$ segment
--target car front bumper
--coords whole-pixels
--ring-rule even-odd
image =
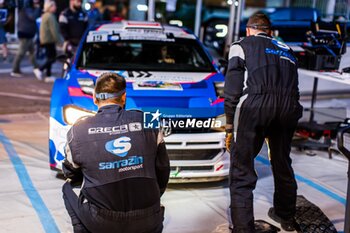
[[[171,171],[170,176],[170,183],[197,182],[217,181],[227,178],[229,171],[229,155],[224,148],[225,133],[221,132],[215,132],[213,133],[202,133],[180,134],[174,134],[164,138],[170,160]]]
[[[229,168],[229,155],[225,150],[224,140],[226,135],[222,132],[214,132],[212,133],[189,133],[173,134],[164,138],[169,156],[171,169],[170,178],[170,183],[199,182],[215,181],[224,179],[228,176]],[[50,161],[55,161],[50,163],[51,170],[61,170],[64,157],[64,149],[66,142],[66,135],[71,126],[62,124],[50,116],[50,133],[49,137],[50,141]]]

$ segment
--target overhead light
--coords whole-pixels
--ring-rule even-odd
[[[182,27],[183,26],[183,22],[180,20],[171,20],[170,19],[169,24],[174,25],[178,25],[176,26]]]
[[[230,5],[234,4],[233,3],[233,0],[227,0],[227,4]]]
[[[137,6],[137,10],[140,11],[145,11],[143,12],[148,11],[148,6],[143,4],[138,4]]]
[[[239,5],[239,2],[237,1],[236,0],[234,4],[236,5],[234,6],[237,6]]]

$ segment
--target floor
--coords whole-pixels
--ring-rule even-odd
[[[56,178],[55,173],[48,168],[48,148],[47,144],[48,130],[48,121],[47,116],[37,113],[34,114],[0,115],[0,184],[1,188],[0,195],[0,232],[12,233],[19,232],[72,232],[69,218],[65,210],[61,196],[61,187],[64,181]],[[228,232],[228,220],[229,192],[226,181],[214,183],[170,185],[161,200],[166,209],[166,213],[163,232],[168,233],[211,233]],[[318,152],[314,157],[307,156],[305,152],[293,150],[292,155],[295,172],[298,183],[298,194],[302,195],[315,204],[319,206],[333,223],[339,232],[343,230],[347,181],[346,177],[347,161],[340,155],[336,155],[330,160],[325,152]],[[279,226],[267,217],[267,210],[272,205],[273,180],[265,147],[256,160],[256,168],[259,178],[254,198],[255,212],[255,218],[266,220],[277,226]]]

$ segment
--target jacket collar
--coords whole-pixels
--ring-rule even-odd
[[[273,38],[271,36],[264,32],[259,32],[259,33],[255,35],[255,36],[267,38]]]
[[[110,105],[106,105],[102,107],[101,106],[98,110],[98,113],[102,113],[100,112],[107,113],[116,113],[122,110],[123,109],[120,105],[116,104],[108,104]]]

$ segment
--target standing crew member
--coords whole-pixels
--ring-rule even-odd
[[[40,70],[39,70],[35,60],[34,43],[34,38],[37,33],[37,27],[36,20],[40,17],[41,13],[40,2],[39,0],[28,0],[26,6],[19,10],[18,21],[17,27],[18,31],[17,35],[19,40],[19,48],[16,55],[13,65],[11,76],[16,77],[22,77],[22,74],[20,70],[20,65],[21,61],[27,52],[29,52],[31,62],[34,67],[33,71],[35,75],[38,79],[42,79],[42,75]]]
[[[63,184],[63,196],[66,208],[71,218],[74,232],[153,233],[162,233],[164,210],[160,205],[160,197],[165,191],[168,182],[170,170],[169,161],[162,134],[158,129],[143,129],[143,113],[138,111],[125,111],[124,108],[126,96],[125,92],[126,82],[124,78],[114,73],[106,73],[100,76],[95,85],[94,102],[99,108],[95,116],[83,118],[73,125],[67,134],[66,159],[63,164],[63,170],[66,177],[73,181]],[[72,182],[82,181],[81,176],[84,181],[79,197],[72,191]]]
[[[62,11],[59,18],[60,29],[65,41],[64,47],[67,53],[72,53],[68,55],[73,55],[78,45],[80,40],[83,36],[86,29],[88,25],[88,17],[86,13],[82,9],[82,0],[69,0],[69,7]]]
[[[226,146],[231,154],[230,178],[231,212],[234,233],[254,233],[253,197],[253,193],[257,180],[257,176],[254,169],[254,159],[261,150],[265,137],[268,143],[270,160],[274,178],[275,188],[273,206],[269,211],[269,216],[280,223],[282,228],[287,231],[293,231],[297,227],[294,218],[296,207],[296,196],[297,186],[291,164],[290,152],[291,148],[291,142],[298,120],[302,114],[302,108],[299,102],[298,77],[296,59],[288,46],[276,40],[271,37],[270,22],[265,14],[255,14],[249,18],[246,29],[247,37],[233,44],[230,49],[228,69],[225,80],[225,110],[227,122],[226,129]],[[236,139],[233,137],[233,132],[237,132]]]
[[[51,0],[46,0],[44,4],[44,10],[43,8],[44,13],[41,18],[40,29],[39,28],[40,40],[40,47],[45,50],[46,61],[44,63],[40,68],[40,72],[35,72],[36,77],[39,81],[43,79],[42,75],[42,71],[46,69],[46,76],[45,81],[54,81],[56,78],[51,75],[52,73],[51,71],[53,63],[56,61],[56,44],[60,45],[64,42],[61,33],[60,35],[59,26],[55,14],[57,9],[55,1]]]

